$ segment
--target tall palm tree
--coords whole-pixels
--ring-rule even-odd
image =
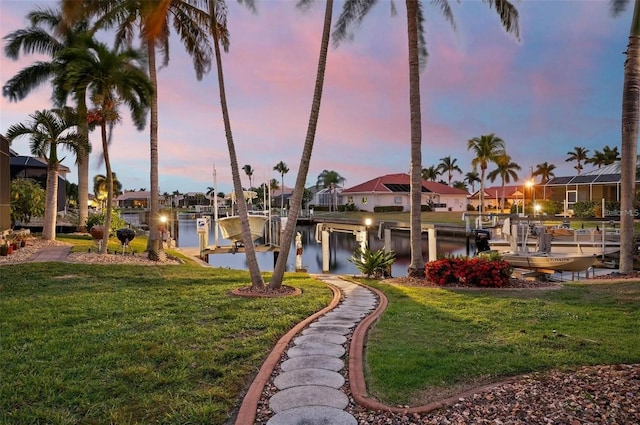
[[[475,155],[471,163],[474,168],[480,167],[480,213],[484,213],[484,198],[486,171],[490,162],[495,162],[501,157],[506,155],[504,141],[493,133],[487,135],[483,135],[479,137],[475,137],[469,140],[467,148]]]
[[[108,133],[120,119],[118,108],[121,103],[130,109],[132,121],[140,131],[145,128],[146,116],[153,89],[146,73],[140,66],[143,58],[139,51],[128,48],[110,50],[104,43],[93,42],[88,45],[89,49],[66,49],[61,55],[76,58],[70,62],[65,78],[67,82],[73,86],[84,84],[95,106],[88,114],[91,126],[100,127],[104,163],[105,163],[107,182],[107,201],[105,217],[105,228],[104,237],[100,252],[106,254],[112,211],[113,185],[113,177],[108,147],[110,137]]]
[[[246,175],[248,176],[249,180],[249,189],[253,188],[252,179],[252,175],[254,174],[254,170],[251,165],[247,164],[243,166],[243,169]]]
[[[627,274],[633,271],[635,233],[634,231],[636,164],[638,137],[639,132],[638,123],[640,116],[640,0],[635,0],[632,20],[630,28],[629,39],[626,53],[627,57],[624,66],[624,85],[623,89],[621,145],[621,212],[620,225],[621,231],[620,272]],[[622,12],[630,1],[626,0],[612,0],[611,3],[614,16]]]
[[[533,177],[540,176],[541,178],[541,184],[545,184],[547,182],[552,178],[555,177],[554,169],[557,167],[553,164],[549,164],[547,161],[542,163],[538,164],[537,163],[536,168],[532,174]]]
[[[421,176],[423,180],[428,180],[433,181],[435,182],[437,178],[441,175],[441,171],[440,170],[437,166],[433,165],[431,165],[431,166],[427,168],[423,168],[421,171]]]
[[[219,94],[231,169],[233,186],[235,194],[242,194],[243,190],[241,182],[235,145],[232,134],[224,80],[224,75],[220,48],[221,44],[226,52],[229,47],[229,35],[227,25],[227,10],[225,0],[208,0],[209,30],[213,39],[214,54],[217,74]],[[242,237],[245,248],[245,254],[251,280],[252,290],[259,291],[264,289],[264,281],[258,263],[254,244],[250,232],[247,203],[244,196],[235,196],[242,229]],[[253,2],[247,2],[250,6]]]
[[[278,172],[280,174],[281,178],[281,209],[284,209],[284,176],[289,170],[288,166],[283,161],[279,161],[273,168],[273,170]]]
[[[39,8],[28,13],[27,18],[30,23],[30,28],[16,31],[3,38],[7,41],[5,48],[5,55],[9,58],[15,60],[19,59],[21,50],[25,53],[36,53],[52,59],[48,61],[40,60],[21,70],[3,86],[3,95],[13,101],[23,100],[33,90],[54,77],[64,75],[67,64],[56,56],[64,48],[84,46],[87,37],[91,36],[88,20],[79,20],[72,25],[64,21],[60,11],[49,9]],[[89,154],[80,153],[81,156],[77,158],[78,176],[78,208],[80,229],[83,229],[88,216]],[[84,91],[72,88],[77,105],[78,123],[77,132],[88,141],[88,129],[86,117],[86,96]],[[64,103],[63,96],[59,93],[53,96],[60,108]],[[58,92],[61,88],[53,84],[54,92]]]
[[[342,184],[347,180],[337,172],[333,170],[328,170],[324,169],[318,176],[316,184],[316,188],[320,188],[324,189],[329,188],[330,200],[329,210],[330,212],[335,205],[335,210],[337,210],[337,189],[336,192],[336,196],[334,196],[334,189],[336,189],[338,185]]]
[[[410,202],[410,229],[411,261],[408,272],[409,276],[423,277],[425,269],[422,252],[421,206],[422,188],[422,179],[421,175],[422,167],[422,136],[421,129],[422,125],[420,93],[420,67],[425,64],[427,55],[426,43],[424,36],[424,15],[421,0],[405,0],[407,24],[407,34],[409,61],[409,94],[411,147],[410,170],[411,191]],[[377,0],[346,0],[341,15],[338,20],[334,32],[334,41],[338,42],[352,37],[349,31],[350,26],[359,24]],[[519,37],[518,12],[509,0],[482,0],[491,8],[495,8],[505,29]],[[448,0],[438,0],[437,4],[440,11],[443,15],[455,28],[452,11]]]
[[[31,141],[30,146],[31,153],[38,157],[44,158],[47,164],[47,176],[45,210],[42,235],[43,239],[55,240],[55,232],[57,213],[58,177],[58,167],[64,159],[59,157],[58,148],[65,148],[71,151],[77,159],[90,151],[90,147],[86,138],[80,135],[75,129],[77,125],[77,114],[69,108],[39,111],[29,115],[32,120],[29,124],[22,123],[10,126],[7,131],[6,137],[10,142],[21,137],[29,137]]]
[[[577,174],[580,175],[582,168],[583,170],[582,163],[588,159],[588,154],[589,150],[583,147],[575,146],[573,151],[567,152],[568,158],[564,161],[569,162],[575,161],[577,164],[573,167],[577,170]]]
[[[480,178],[479,173],[475,170],[468,172],[465,175],[464,181],[471,186],[471,192],[475,192],[475,182],[479,183],[480,182]]]
[[[140,39],[147,52],[149,77],[153,89],[150,105],[150,227],[148,243],[149,258],[153,259],[158,258],[158,252],[162,247],[158,230],[159,219],[158,144],[158,89],[156,59],[156,48],[162,53],[162,67],[169,64],[169,42],[172,25],[192,59],[197,79],[201,80],[204,74],[210,70],[212,53],[207,30],[207,13],[193,5],[191,1],[167,0],[115,0],[106,2],[101,0],[62,0],[63,13],[68,20],[72,21],[88,17],[97,17],[102,28],[111,28],[116,26],[116,48],[124,43],[131,45],[135,29],[139,28]]]
[[[446,173],[448,177],[448,185],[451,186],[451,181],[453,176],[453,172],[456,171],[462,174],[462,171],[456,163],[458,158],[451,158],[451,156],[447,156],[440,159],[440,163],[437,168],[442,172],[442,174]]]
[[[280,288],[286,267],[286,263],[294,235],[298,217],[305,191],[305,184],[308,174],[320,110],[329,43],[333,5],[333,0],[326,0],[321,41],[313,96],[308,125],[294,189],[291,199],[287,222],[282,237],[280,254],[276,263],[269,287],[275,289]],[[296,5],[301,8],[309,7],[313,0],[300,0]]]
[[[520,170],[521,168],[517,163],[513,162],[510,156],[506,154],[496,157],[495,162],[497,168],[488,173],[487,176],[493,183],[499,176],[501,180],[501,191],[500,208],[502,212],[504,210],[505,194],[505,183],[509,183],[513,180],[514,181],[518,180],[518,176],[516,170]]]

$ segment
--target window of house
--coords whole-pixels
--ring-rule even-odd
[[[368,200],[367,197],[362,197],[362,200],[361,201],[363,205],[367,204]]]
[[[394,203],[397,204],[402,204],[402,197],[398,196],[395,196],[394,199]]]

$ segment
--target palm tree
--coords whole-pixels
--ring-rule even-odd
[[[476,182],[480,183],[480,178],[479,173],[475,170],[468,172],[465,175],[464,181],[471,186],[471,192],[475,192],[475,184]]]
[[[555,177],[555,173],[552,171],[557,167],[553,164],[549,164],[548,162],[544,162],[536,165],[535,171],[532,174],[533,177],[540,176],[541,178],[541,184],[545,184],[547,182],[552,178]]]
[[[464,181],[454,181],[452,185],[452,187],[458,189],[466,191],[468,191],[468,189]]]
[[[64,75],[67,64],[60,60],[57,56],[62,49],[72,47],[80,47],[84,45],[86,38],[91,36],[88,21],[80,20],[71,25],[65,22],[60,12],[52,9],[43,9],[39,8],[28,13],[27,18],[32,26],[26,29],[16,31],[6,36],[5,54],[9,59],[18,60],[21,50],[25,53],[35,53],[49,57],[50,61],[41,60],[21,70],[3,86],[3,95],[13,101],[23,100],[30,92],[49,80],[53,77]],[[87,154],[81,153],[77,159],[78,175],[78,208],[80,229],[84,229],[88,214],[89,158]],[[87,109],[85,92],[81,89],[72,88],[77,105],[78,122],[77,129],[79,134],[88,140],[88,128],[86,118]],[[64,104],[63,96],[59,93],[53,97],[60,107]],[[54,84],[54,93],[61,89]]]
[[[447,173],[448,177],[448,185],[451,186],[452,175],[454,171],[461,173],[463,172],[456,163],[458,158],[451,158],[451,156],[446,156],[448,157],[441,158],[438,167],[442,174]]]
[[[333,5],[333,0],[326,0],[322,34],[313,96],[305,140],[293,193],[291,197],[287,223],[281,239],[281,250],[276,263],[269,287],[275,289],[280,288],[286,267],[286,263],[294,235],[298,217],[305,191],[305,184],[308,174],[320,110],[329,43]],[[300,0],[296,6],[303,8],[308,6],[313,0]]]
[[[501,157],[506,155],[504,141],[493,133],[485,135],[468,140],[468,150],[471,150],[475,156],[471,163],[475,170],[479,166],[481,171],[480,174],[480,213],[484,212],[485,175],[489,162],[496,162]]]
[[[329,211],[331,211],[335,203],[335,210],[337,210],[337,196],[334,196],[334,189],[336,189],[338,185],[342,184],[347,180],[337,172],[333,170],[328,170],[324,169],[319,175],[316,184],[316,188],[320,188],[324,189],[329,188],[330,198],[331,199],[329,207]],[[337,195],[337,189],[335,194]]]
[[[249,180],[249,189],[253,188],[252,179],[252,175],[254,174],[254,170],[251,165],[247,164],[243,166],[243,169],[246,175],[248,176]]]
[[[428,180],[436,182],[435,181],[441,174],[440,170],[437,166],[433,165],[428,168],[423,168],[421,171],[421,176],[423,180]]]
[[[96,108],[88,112],[89,125],[93,127],[100,127],[104,162],[106,170],[107,184],[107,201],[105,217],[105,228],[104,237],[100,252],[106,253],[112,214],[113,178],[108,148],[110,136],[106,133],[121,119],[118,110],[119,104],[124,104],[130,109],[132,121],[140,131],[145,128],[146,116],[153,89],[145,72],[139,65],[142,59],[140,52],[129,48],[111,50],[103,43],[93,42],[88,45],[89,49],[66,49],[60,54],[75,58],[70,64],[65,77],[66,82],[72,86],[85,85]]]
[[[409,95],[411,140],[410,177],[411,181],[410,214],[411,261],[408,272],[409,276],[424,277],[425,266],[422,254],[422,231],[421,227],[422,169],[422,135],[421,131],[422,125],[420,93],[420,67],[425,64],[427,55],[426,43],[424,36],[424,15],[421,0],[405,0],[406,9],[409,63]],[[336,43],[342,40],[351,38],[349,27],[360,23],[377,0],[346,0],[341,15],[338,20],[334,32],[334,39]],[[490,6],[495,8],[505,29],[519,37],[518,18],[518,12],[510,1],[482,0]],[[455,28],[452,12],[448,0],[441,0],[437,2],[439,9],[444,16]]]
[[[92,16],[98,17],[101,27],[106,28],[117,26],[116,35],[116,49],[123,43],[131,45],[135,27],[139,27],[140,39],[147,52],[149,78],[153,89],[150,105],[150,200],[150,230],[147,248],[151,259],[158,258],[158,252],[161,248],[158,229],[159,219],[158,147],[158,90],[156,60],[156,47],[162,54],[162,67],[169,64],[169,45],[171,23],[193,61],[197,79],[201,80],[204,74],[210,70],[212,53],[207,30],[207,16],[206,12],[193,6],[191,1],[165,0],[123,0],[111,1],[85,0],[80,3],[76,0],[62,0],[63,16],[72,21]]]
[[[101,174],[96,174],[93,179],[93,189],[95,198],[101,202],[102,208],[106,208],[106,201],[108,194],[108,180],[106,176]],[[122,192],[122,185],[117,178],[116,173],[112,171],[113,196],[119,196]]]
[[[583,170],[582,163],[588,159],[588,154],[589,150],[583,147],[575,146],[573,151],[566,152],[569,157],[564,161],[568,162],[575,161],[577,164],[573,167],[577,170],[577,174],[580,175],[582,168]]]
[[[32,155],[46,159],[47,167],[46,200],[42,235],[43,239],[55,240],[56,236],[55,231],[57,215],[58,175],[58,167],[64,159],[59,157],[58,148],[65,148],[71,151],[76,158],[87,154],[90,150],[87,139],[74,130],[77,126],[77,114],[69,108],[39,111],[30,115],[31,121],[28,125],[23,123],[10,126],[5,137],[10,141],[27,135],[31,140],[30,146]]]
[[[227,51],[229,46],[229,36],[227,26],[226,3],[222,0],[208,0],[209,28],[213,39],[214,53],[216,66],[221,107],[230,162],[234,192],[241,195],[243,191],[241,183],[239,169],[231,127],[225,88],[220,45]],[[236,196],[236,204],[242,228],[242,237],[245,248],[245,254],[251,280],[251,290],[259,291],[264,289],[264,281],[258,263],[254,244],[250,232],[247,204],[244,196]],[[252,2],[246,2],[252,6]]]
[[[504,210],[505,194],[505,183],[510,183],[512,179],[514,181],[518,180],[518,176],[515,170],[520,170],[521,168],[518,164],[512,161],[510,156],[506,154],[496,157],[495,161],[497,168],[486,175],[493,183],[497,177],[501,177],[501,191],[500,208],[502,212]]]
[[[624,66],[624,86],[623,90],[621,146],[621,210],[620,227],[621,239],[620,262],[620,272],[627,274],[633,271],[635,232],[634,233],[635,204],[636,160],[639,129],[638,124],[640,117],[640,0],[635,0],[634,8],[626,54],[627,56]],[[622,12],[628,4],[628,0],[612,0],[611,3],[614,16]]]
[[[602,151],[595,150],[593,156],[584,162],[592,164],[599,169],[603,166],[609,165],[615,162],[620,160],[620,155],[617,146],[612,148],[606,144]],[[634,160],[635,162],[635,155]]]
[[[286,164],[282,161],[279,161],[273,168],[273,170],[278,172],[281,176],[281,209],[284,210],[284,176],[287,172],[288,174],[289,169]]]

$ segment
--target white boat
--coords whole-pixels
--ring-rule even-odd
[[[543,253],[532,252],[504,252],[500,254],[504,260],[510,263],[513,267],[520,268],[524,268],[540,270],[569,271],[577,272],[586,270],[594,264],[597,258],[597,255],[575,254]]]
[[[616,253],[620,251],[620,234],[597,229],[580,229],[574,230],[561,228],[553,229],[547,229],[542,226],[531,226],[526,223],[515,224],[511,225],[509,219],[505,219],[501,233],[501,237],[493,238],[488,241],[490,249],[500,251],[549,252],[560,254],[582,254],[602,256]]]
[[[223,237],[229,240],[233,243],[242,243],[242,228],[240,218],[240,216],[230,216],[228,217],[224,217],[218,218],[218,224]],[[248,216],[252,242],[264,236],[264,231],[265,225],[269,218],[267,215],[248,214]]]

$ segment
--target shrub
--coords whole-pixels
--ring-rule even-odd
[[[372,252],[367,245],[363,250],[359,245],[355,250],[353,256],[348,260],[352,263],[368,278],[374,276],[375,278],[390,277],[390,269],[395,260],[395,255],[394,251],[387,251],[382,249]]]
[[[119,210],[114,209],[112,212],[110,233],[113,233],[114,229],[118,229],[122,228],[127,227],[127,224],[121,216]],[[96,225],[103,225],[105,220],[105,214],[101,212],[88,215],[86,223],[86,229],[89,230]]]
[[[508,283],[510,277],[512,272],[512,266],[506,261],[492,257],[487,258],[483,257],[468,258],[464,257],[449,257],[426,263],[425,268],[426,276],[432,282],[444,286],[448,284],[463,284],[469,286],[494,287],[500,287]]]

